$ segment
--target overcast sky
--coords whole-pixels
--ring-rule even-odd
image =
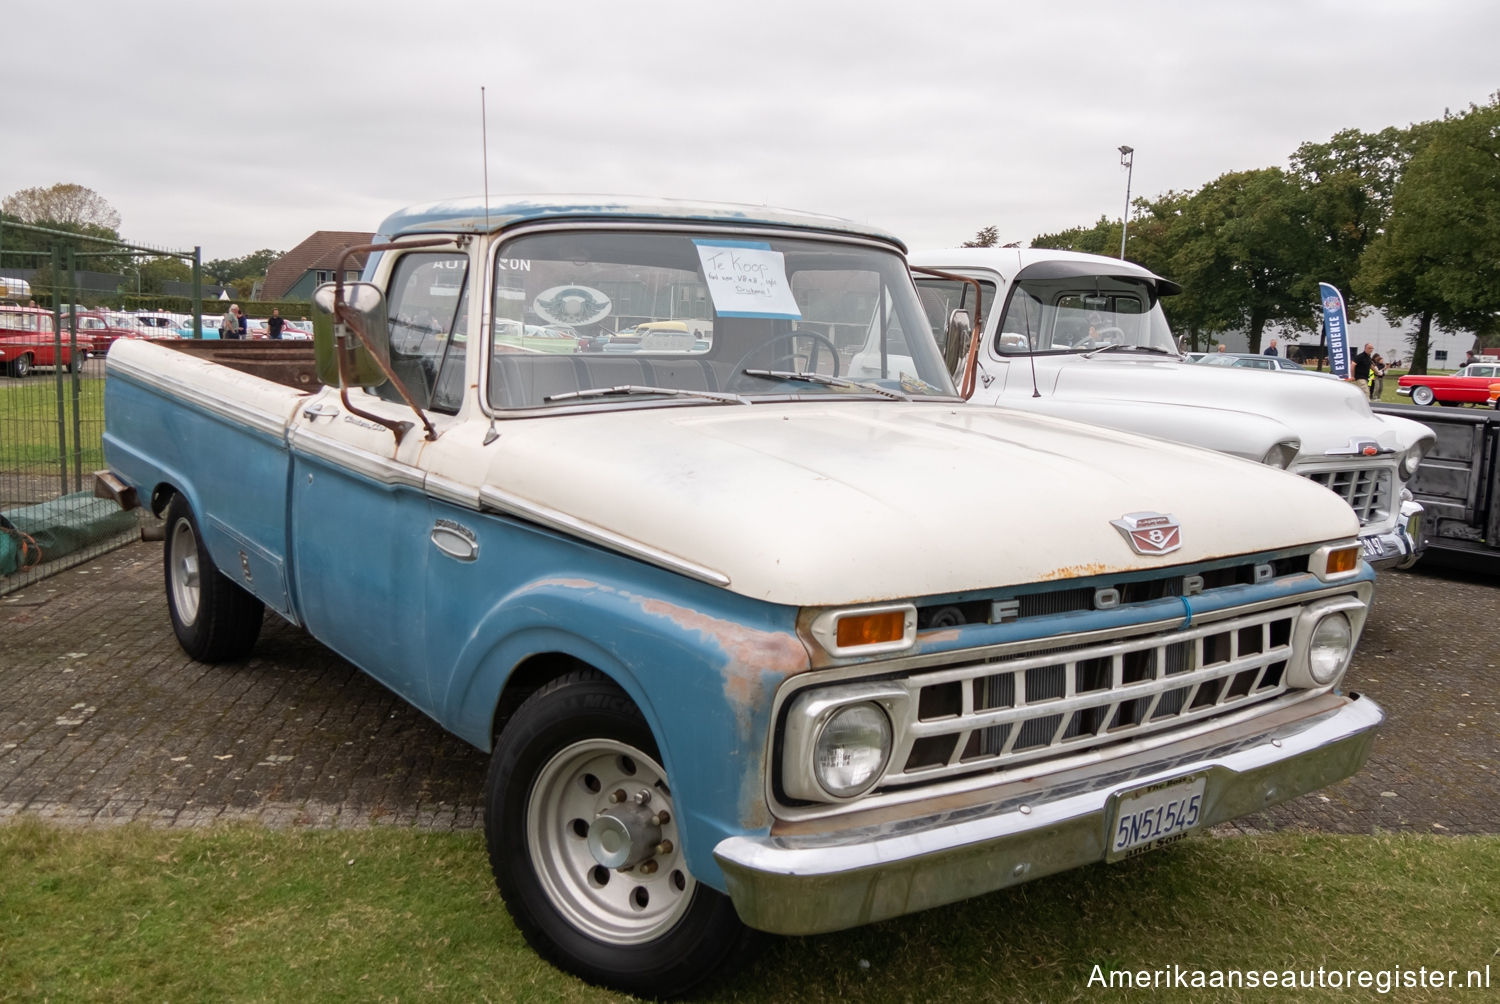
[[[66,181],[92,188],[120,212],[126,240],[180,250],[201,245],[205,261],[294,246],[315,230],[372,230],[389,212],[408,204],[483,192],[481,86],[486,90],[489,192],[643,194],[757,203],[842,215],[886,228],[915,248],[955,245],[992,223],[1006,243],[1122,214],[1128,181],[1117,147],[1135,147],[1132,196],[1194,189],[1226,172],[1284,165],[1300,142],[1326,140],[1339,130],[1403,126],[1483,103],[1500,87],[1500,5],[1493,0],[1241,0],[1234,2],[835,0],[557,0],[539,3],[401,0],[352,3],[69,0],[65,8],[38,3],[7,4],[0,88],[7,109],[0,195]]]

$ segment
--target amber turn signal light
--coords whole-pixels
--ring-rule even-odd
[[[847,615],[838,621],[836,632],[836,641],[839,648],[893,643],[901,641],[905,634],[905,610],[888,610],[879,612]]]
[[[1360,557],[1361,549],[1358,545],[1329,550],[1325,574],[1334,575],[1351,572],[1357,568]]]

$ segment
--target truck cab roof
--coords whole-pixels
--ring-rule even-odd
[[[905,244],[889,233],[839,217],[746,204],[695,201],[653,197],[596,195],[508,195],[492,197],[487,206],[484,197],[461,198],[409,206],[392,214],[381,223],[377,231],[382,239],[426,233],[495,233],[517,225],[549,219],[586,220],[657,220],[677,222],[720,222],[791,229],[808,229],[855,235],[880,240],[906,252]]]

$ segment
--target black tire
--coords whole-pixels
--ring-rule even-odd
[[[505,904],[529,945],[549,962],[592,983],[643,996],[672,997],[733,971],[750,960],[763,938],[742,924],[728,897],[694,880],[685,868],[671,795],[650,728],[628,696],[604,676],[587,669],[558,678],[529,697],[516,712],[496,742],[486,784],[486,836],[492,871]],[[589,828],[600,825],[596,813],[621,804],[610,796],[625,791],[628,812],[665,812],[668,818],[655,827],[641,825],[657,848],[669,847],[630,869],[609,869],[590,851]]]
[[[166,509],[166,532],[163,556],[165,588],[174,632],[183,650],[195,660],[210,663],[229,661],[247,656],[256,642],[264,616],[264,604],[220,572],[207,551],[190,507],[182,495],[174,495]]]
[[[1421,406],[1431,406],[1435,400],[1435,393],[1431,388],[1424,385],[1418,385],[1412,389],[1412,400],[1414,404]]]
[[[9,372],[12,377],[19,379],[23,379],[30,375],[32,368],[31,356],[28,354],[22,354],[10,362],[9,367]]]

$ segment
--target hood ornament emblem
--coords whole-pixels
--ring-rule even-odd
[[[1167,554],[1181,547],[1180,524],[1171,515],[1152,512],[1125,513],[1120,519],[1110,521],[1121,533],[1137,554],[1154,555]]]

